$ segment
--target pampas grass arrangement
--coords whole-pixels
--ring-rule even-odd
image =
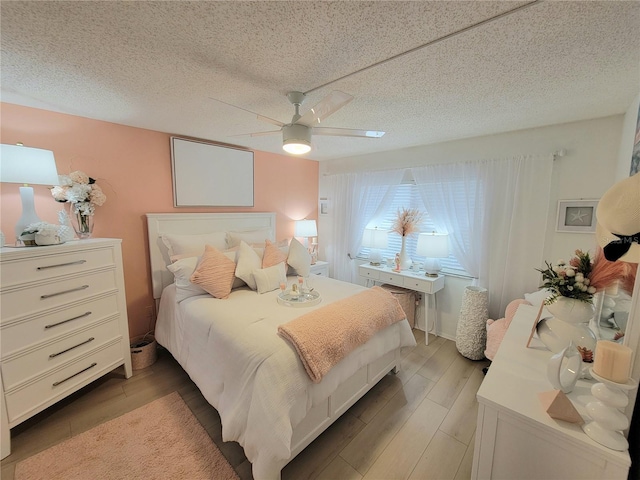
[[[423,218],[423,214],[418,209],[412,208],[407,209],[403,207],[402,209],[398,209],[397,217],[391,229],[391,231],[396,233],[403,237],[413,233],[419,232],[419,226]]]

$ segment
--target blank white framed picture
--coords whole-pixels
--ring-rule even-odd
[[[174,203],[174,207],[217,206],[237,206],[250,207],[254,206],[254,155],[252,151],[218,145],[203,141],[171,137],[171,149]]]

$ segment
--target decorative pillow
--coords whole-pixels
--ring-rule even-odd
[[[226,247],[226,232],[211,232],[213,233],[191,235],[173,234],[164,234],[160,237],[168,250],[169,257],[189,255],[198,256],[202,255],[207,244],[223,251]]]
[[[296,272],[300,276],[306,277],[310,274],[311,256],[306,248],[294,237],[293,237],[289,246],[287,262]]]
[[[262,268],[267,268],[275,265],[279,263],[286,263],[287,259],[287,254],[280,249],[276,244],[274,244],[266,239],[265,244],[264,252],[262,260]]]
[[[242,232],[227,232],[226,236],[227,248],[232,248],[239,245],[242,240],[248,244],[256,244],[263,245],[265,240],[272,238],[272,229],[267,227],[265,228]]]
[[[257,286],[253,275],[253,271],[261,268],[262,260],[253,248],[243,241],[241,241],[237,254],[237,263],[234,275],[244,281],[252,290],[256,290]]]
[[[201,260],[196,269],[190,278],[191,282],[200,286],[209,293],[216,298],[227,298],[232,289],[236,265],[233,261],[228,258],[224,253],[212,246],[206,244],[205,250]]]
[[[176,301],[180,302],[187,298],[194,296],[208,294],[203,288],[198,285],[191,283],[190,278],[194,271],[200,259],[199,257],[187,257],[179,260],[167,266],[167,269],[174,274],[174,282],[176,286]]]
[[[267,268],[254,270],[253,275],[255,279],[258,293],[263,294],[278,289],[281,283],[286,283],[286,265],[283,261],[277,264]]]

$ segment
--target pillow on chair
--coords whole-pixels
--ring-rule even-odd
[[[523,299],[516,299],[508,304],[505,310],[505,317],[497,320],[487,319],[487,340],[486,349],[484,353],[489,360],[493,360],[512,320],[517,310],[518,306],[522,304],[531,305],[531,303]]]

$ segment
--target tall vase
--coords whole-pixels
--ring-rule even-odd
[[[92,231],[94,226],[93,215],[85,215],[78,211],[76,212],[72,212],[70,216],[73,228],[75,232],[79,239],[86,239],[91,237]]]
[[[485,357],[484,352],[486,345],[486,322],[488,318],[488,291],[484,288],[473,286],[466,286],[464,293],[460,313],[458,320],[456,332],[456,347],[461,355],[472,360],[479,360]]]
[[[406,251],[406,236],[402,236],[402,241],[400,255],[400,270],[407,270],[411,267],[412,262]]]
[[[560,352],[572,342],[580,350],[584,361],[592,361],[597,340],[595,335],[588,324],[594,314],[593,304],[575,299],[561,296],[552,304],[545,307],[554,317],[541,319],[536,328],[538,336],[544,345],[554,353]]]

